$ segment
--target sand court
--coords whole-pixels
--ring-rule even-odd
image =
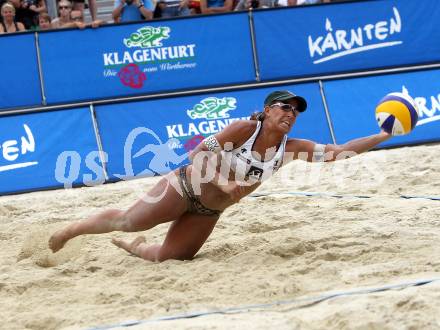
[[[370,152],[355,158],[331,164],[310,164],[297,161],[289,164],[256,191],[260,197],[247,197],[224,212],[212,234],[194,260],[153,263],[132,256],[110,243],[112,237],[135,238],[140,233],[115,233],[85,236],[73,239],[58,254],[51,254],[46,242],[52,232],[70,222],[82,219],[104,208],[127,208],[157,181],[157,177],[92,187],[31,193],[0,197],[0,300],[3,306],[0,315],[7,329],[85,329],[108,325],[115,325],[128,320],[146,320],[198,311],[208,311],[316,296],[331,292],[409,282],[427,278],[440,278],[440,202],[429,197],[440,197],[440,145],[428,145]],[[375,293],[340,297],[313,304],[289,304],[224,315],[216,314],[194,318],[138,324],[129,329],[225,329],[271,329],[436,329],[440,327],[440,282],[436,281],[425,285]],[[141,234],[151,243],[160,243],[168,227],[166,223]]]

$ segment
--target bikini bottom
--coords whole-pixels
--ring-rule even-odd
[[[186,172],[187,165],[180,167],[179,172],[179,183],[184,194],[188,201],[189,206],[188,208],[188,212],[210,216],[215,216],[219,217],[223,211],[211,209],[204,206],[201,202],[199,198],[195,195],[191,185],[188,181],[187,177]]]

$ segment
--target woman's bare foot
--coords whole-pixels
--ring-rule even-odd
[[[66,235],[66,231],[63,229],[56,231],[50,238],[49,241],[49,247],[52,251],[54,253],[58,251],[63,248],[65,244],[70,238]]]
[[[139,245],[146,242],[146,241],[145,237],[141,236],[139,236],[136,238],[131,242],[126,241],[121,239],[114,238],[113,237],[111,242],[118,247],[123,249],[130,253],[134,254],[138,256],[139,256],[137,249]]]

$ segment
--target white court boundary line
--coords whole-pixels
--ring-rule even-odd
[[[291,308],[303,308],[312,306],[326,300],[342,297],[376,293],[393,290],[398,290],[405,289],[410,287],[426,285],[440,280],[440,278],[433,278],[429,279],[423,279],[397,284],[385,285],[377,287],[367,288],[358,288],[350,290],[328,293],[320,295],[273,302],[264,304],[256,304],[229,308],[211,311],[205,311],[189,313],[144,320],[131,320],[111,325],[88,328],[85,330],[104,330],[121,327],[128,327],[136,325],[158,322],[192,318],[217,314],[231,314],[251,312],[253,310],[264,309],[284,305],[294,304],[296,303],[301,305]]]
[[[290,192],[269,192],[253,193],[245,197],[248,198],[256,198],[269,196],[274,197],[282,197],[296,195],[294,196],[317,197],[323,197],[346,198],[355,198],[364,199],[382,197],[396,198],[411,199],[426,199],[436,201],[440,201],[440,196],[420,195],[379,195],[375,194],[371,195],[352,195],[332,193],[318,192],[296,191]]]

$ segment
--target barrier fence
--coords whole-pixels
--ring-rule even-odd
[[[189,90],[202,87],[211,87],[239,83],[254,82],[255,76],[247,13],[240,13],[227,16],[200,17],[188,20],[151,21],[147,23],[105,27],[83,31],[72,30],[59,33],[45,33],[40,36],[41,57],[46,94],[48,104],[71,102],[180,90]],[[53,47],[62,44],[72,45],[72,47]]]
[[[383,96],[391,92],[402,92],[413,97],[419,109],[419,120],[415,129],[408,135],[395,137],[381,146],[395,146],[435,141],[440,139],[440,70],[429,70],[416,72],[348,79],[325,82],[324,87],[332,123],[335,130],[335,138],[338,143],[344,143],[351,139],[371,133],[378,129],[373,113],[374,107]]]
[[[414,97],[419,107],[420,123],[410,135],[392,138],[381,147],[439,141],[440,93],[438,69],[321,81],[317,78],[307,83],[283,83],[280,79],[329,73],[340,73],[399,65],[420,64],[438,61],[440,44],[432,41],[440,36],[439,28],[431,21],[440,7],[436,1],[379,1],[328,5],[149,22],[107,27],[83,31],[73,30],[0,37],[0,45],[10,40],[22,52],[16,56],[24,63],[16,70],[6,65],[9,82],[1,80],[0,108],[25,107],[41,104],[59,104],[57,111],[37,112],[0,117],[0,194],[58,187],[93,184],[145,175],[162,174],[187,162],[186,153],[206,136],[217,132],[234,120],[248,118],[252,112],[261,110],[264,97],[273,89],[288,89],[307,98],[309,109],[300,115],[290,135],[323,143],[343,143],[353,138],[378,132],[374,116],[375,105],[387,93],[397,91],[408,93]],[[123,97],[186,89],[189,95],[129,101]],[[374,5],[375,10],[366,16],[348,14]],[[416,26],[416,17],[427,14],[423,27]],[[14,61],[16,57],[6,57],[4,52],[0,57],[1,61]],[[213,88],[208,92],[190,93],[198,88]],[[241,89],[227,88],[235,84],[243,84]],[[76,103],[90,101],[90,108]],[[27,89],[23,95],[19,87]]]
[[[327,6],[294,8],[286,10],[258,11],[254,14],[256,41],[262,80],[270,80],[358,71],[436,62],[440,61],[440,28],[435,19],[440,13],[440,3],[435,0],[418,1],[414,0],[384,0],[380,1],[362,1],[345,4],[340,3]]]
[[[104,179],[91,117],[89,108],[79,108],[75,109],[40,113],[35,113],[17,116],[2,117],[0,121],[0,143],[1,147],[0,166],[0,194],[50,188],[55,187],[103,183]]]
[[[250,90],[220,93],[214,93],[161,100],[133,102],[126,104],[117,104],[97,106],[96,110],[104,151],[108,152],[109,166],[108,170],[111,180],[119,177],[128,178],[138,174],[149,175],[165,173],[187,161],[186,153],[193,149],[203,138],[219,131],[233,121],[241,119],[248,119],[251,113],[262,110],[262,101],[273,88],[262,88]],[[332,143],[319,91],[318,83],[280,87],[293,90],[307,98],[309,105],[313,110],[306,116],[299,117],[297,127],[291,132],[291,136],[299,136],[310,139],[319,136],[323,143]]]
[[[35,45],[35,38],[33,34],[25,34],[9,35],[5,34],[0,37],[0,62],[2,69],[2,79],[0,79],[0,111],[4,108],[27,107],[42,104],[41,88],[38,68],[37,53]]]
[[[251,12],[240,12],[221,15],[197,16],[181,19],[161,20],[130,24],[106,26],[97,29],[48,31],[0,37],[0,46],[10,51],[0,53],[0,62],[9,75],[1,81],[0,109],[69,103],[176,91],[254,83],[315,76],[440,62],[440,28],[436,19],[440,14],[440,3],[436,0],[378,0],[276,9]]]

